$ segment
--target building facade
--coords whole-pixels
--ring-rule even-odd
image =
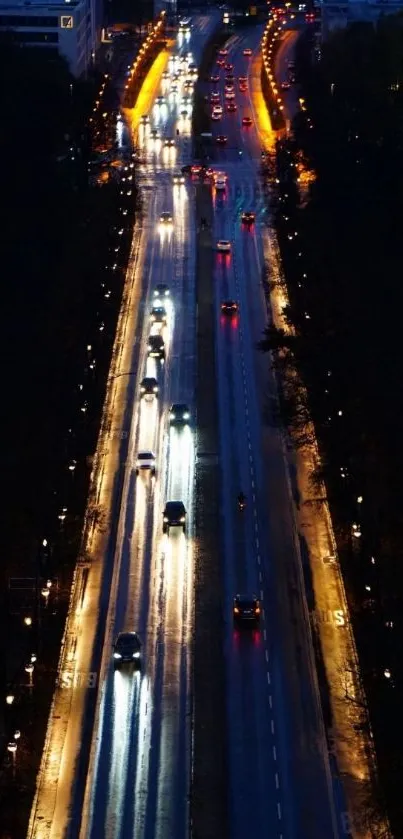
[[[22,47],[38,47],[65,57],[73,74],[77,77],[85,75],[90,66],[100,41],[102,22],[102,0],[50,0],[46,2],[35,0],[0,0],[0,33],[8,33],[12,41]]]

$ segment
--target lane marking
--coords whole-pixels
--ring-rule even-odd
[[[267,662],[268,662],[268,658],[269,658],[268,654],[268,650],[266,648],[265,653],[265,657]],[[269,682],[269,673],[267,673],[268,679]]]
[[[275,720],[271,719],[271,732],[274,736],[274,721]]]
[[[279,789],[279,779],[277,771],[275,774],[275,779],[276,789]]]
[[[276,762],[277,760],[276,746],[274,744],[272,748],[273,754],[273,758]]]
[[[264,640],[266,641],[267,639],[267,633],[265,628],[263,631]]]
[[[270,673],[268,670],[267,675],[267,680],[269,685],[271,684],[271,680]]]
[[[281,820],[282,816],[281,810],[281,806],[279,802],[277,804],[278,819]]]
[[[273,696],[269,695],[269,700],[270,708],[272,708],[272,697]]]

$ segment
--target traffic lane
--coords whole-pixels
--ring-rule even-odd
[[[106,674],[100,713],[100,741],[91,785],[93,806],[93,817],[90,835],[101,836],[103,828],[109,832],[109,825],[119,825],[121,816],[120,788],[124,787],[124,767],[117,773],[113,770],[121,764],[123,744],[115,735],[115,728],[121,724],[120,717],[116,717],[115,710],[121,707],[115,703],[115,680],[111,658],[113,637],[125,629],[138,631],[143,640],[145,635],[146,619],[137,625],[131,624],[128,612],[132,599],[142,592],[140,581],[146,579],[143,569],[150,565],[152,520],[149,512],[153,505],[153,481],[149,483],[145,493],[141,478],[136,481],[133,468],[138,449],[155,448],[158,424],[161,420],[159,405],[155,401],[151,406],[139,401],[139,383],[144,374],[156,375],[155,362],[147,359],[146,346],[150,330],[149,313],[146,309],[142,325],[141,352],[137,377],[136,400],[133,407],[132,432],[132,446],[126,468],[126,488],[122,500],[117,548],[119,575],[116,585],[114,613],[111,618],[104,644],[104,662]],[[166,244],[161,238],[158,225],[151,222],[148,239],[149,245],[144,267],[152,283],[164,278],[161,270],[161,254]],[[153,205],[153,212],[158,219],[162,198],[157,193]],[[139,693],[126,693],[126,701],[131,696],[133,716],[136,720],[135,707]],[[136,737],[136,727],[132,726],[126,737],[127,749]],[[166,376],[158,375],[162,398],[166,384]],[[119,829],[114,835],[120,835]]]
[[[287,30],[283,35],[275,60],[274,75],[279,86],[284,105],[284,109],[286,118],[291,121],[297,113],[299,109],[298,92],[297,86],[294,83],[289,90],[281,90],[281,82],[288,82],[288,62],[295,60],[295,49],[297,41],[301,33],[299,30]]]
[[[277,411],[273,401],[276,393],[274,379],[268,375],[268,359],[252,349],[265,324],[262,286],[253,279],[260,276],[262,253],[253,233],[245,241],[245,271],[251,279],[247,287],[248,295],[249,319],[251,326],[249,345],[250,364],[256,378],[255,401],[251,415],[256,425],[255,434],[260,436],[263,459],[257,462],[257,485],[261,488],[259,498],[271,498],[269,511],[262,504],[261,522],[267,522],[267,537],[270,550],[265,570],[268,580],[275,580],[275,586],[268,585],[273,642],[270,652],[274,690],[277,706],[285,710],[279,730],[283,753],[292,755],[292,776],[289,786],[300,823],[306,825],[311,837],[336,836],[335,811],[326,743],[317,687],[309,622],[303,601],[304,584],[301,575],[299,547],[292,510],[289,481],[286,472],[281,437],[275,426],[273,411]],[[257,263],[257,270],[250,271],[251,261]]]
[[[244,387],[242,349],[239,319],[223,320],[219,314],[220,302],[225,297],[234,298],[237,290],[229,257],[218,260],[216,268],[217,356],[223,493],[222,497],[226,591],[225,652],[227,664],[228,719],[230,751],[230,793],[233,836],[244,836],[249,829],[261,835],[264,830],[270,835],[279,836],[278,799],[268,694],[263,637],[264,629],[250,634],[234,631],[232,620],[232,600],[237,591],[260,593],[260,587],[255,548],[252,480],[249,465],[250,451],[248,441]],[[224,211],[217,215],[217,237],[227,237],[231,223]],[[237,495],[242,487],[248,497],[248,509],[240,514],[237,508]]]

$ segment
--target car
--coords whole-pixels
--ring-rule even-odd
[[[234,85],[231,83],[226,83],[225,86],[225,94],[231,93],[234,92]]]
[[[248,81],[246,76],[239,76],[238,78],[238,82],[241,84],[247,84],[247,80]]]
[[[252,118],[249,116],[244,116],[242,119],[242,125],[246,127],[248,127],[252,125],[253,123]]]
[[[245,48],[243,51],[243,55],[247,57],[251,56],[252,54],[252,49],[250,48]]]
[[[233,100],[235,97],[235,92],[233,91],[229,91],[225,92],[225,97],[226,101]]]
[[[155,101],[155,104],[160,106],[166,104],[166,99],[165,97],[160,95],[160,96],[157,97]]]
[[[165,307],[157,305],[153,307],[150,314],[150,318],[153,323],[163,325],[167,324],[167,313]]]
[[[173,218],[171,213],[164,211],[160,216],[160,224],[166,225],[168,224],[172,224],[173,222]]]
[[[238,594],[234,597],[233,604],[233,619],[236,624],[247,624],[255,626],[259,623],[261,614],[260,603],[256,595]]]
[[[237,111],[237,106],[235,102],[231,101],[229,101],[226,105],[226,109],[228,113],[233,113]]]
[[[158,130],[157,129],[154,129],[150,130],[150,138],[156,140],[160,139],[160,134]]]
[[[170,292],[169,287],[165,284],[157,284],[154,290],[154,298],[157,299],[162,299],[166,298],[170,296]]]
[[[192,166],[189,164],[187,164],[182,167],[181,168],[181,173],[184,174],[190,174],[191,172]]]
[[[223,135],[218,135],[216,138],[216,143],[219,145],[226,145],[228,139],[227,136]]]
[[[220,58],[218,58],[216,62],[218,66],[223,67],[225,63],[224,59]]]
[[[226,181],[227,180],[218,178],[219,179],[215,179],[214,185],[215,185],[216,190],[220,191],[224,191],[226,188]]]
[[[115,668],[125,664],[139,665],[141,657],[141,642],[136,632],[122,632],[118,634],[113,646],[113,658]]]
[[[204,171],[204,178],[209,179],[211,179],[213,176],[214,178],[214,171],[211,167],[207,167]]]
[[[283,81],[280,86],[282,90],[289,90],[291,86],[291,83],[288,81]]]
[[[220,79],[219,75],[211,75],[210,78],[210,82],[214,84],[218,83]]]
[[[242,223],[249,225],[254,223],[255,221],[255,213],[250,211],[246,211],[242,213],[241,217]]]
[[[159,389],[157,380],[153,377],[144,377],[141,382],[140,386],[140,390],[141,396],[147,399],[149,398],[153,398],[158,396]]]
[[[213,113],[215,113],[221,116],[223,112],[223,108],[222,105],[218,104],[213,107]]]
[[[180,172],[176,172],[177,173],[174,173],[172,178],[173,182],[173,185],[180,185],[185,184],[185,175]]]
[[[242,82],[239,86],[239,91],[243,93],[243,92],[247,92],[248,89],[247,84],[243,83]]]
[[[217,243],[216,248],[218,252],[225,253],[230,253],[231,251],[231,245],[230,241],[221,239]]]
[[[186,510],[182,501],[167,501],[163,513],[163,533],[169,534],[170,527],[182,527],[183,532],[186,533]]]
[[[217,112],[216,110],[213,110],[211,117],[213,121],[217,121],[221,120],[221,112]]]
[[[137,455],[136,464],[136,475],[138,475],[143,471],[150,471],[153,476],[155,475],[156,471],[156,458],[155,454],[151,451],[139,451]]]
[[[175,142],[173,138],[166,138],[164,141],[164,147],[169,148],[171,148],[175,146]]]
[[[228,54],[228,50],[226,48],[222,48],[221,50],[220,48],[218,55],[221,56],[226,56]]]
[[[192,176],[198,176],[202,174],[203,170],[203,166],[200,164],[193,164],[191,167],[191,172]]]
[[[176,403],[171,406],[169,417],[171,425],[188,425],[190,418],[190,413],[189,408],[186,404],[180,403]]]
[[[141,124],[145,125],[150,123],[150,119],[149,115],[142,115],[140,119]]]
[[[227,72],[231,72],[233,69],[233,64],[229,63],[225,64],[225,71]]]
[[[148,341],[148,353],[149,357],[157,358],[163,360],[165,359],[165,344],[162,336],[158,334],[154,334],[149,336]]]
[[[210,97],[210,101],[212,104],[221,102],[220,101],[220,94],[218,93],[212,93]]]
[[[221,302],[221,313],[226,316],[233,316],[239,313],[239,306],[237,302],[233,300],[226,300]]]
[[[296,78],[295,73],[291,72],[290,71],[288,75],[290,86],[296,82]]]
[[[228,83],[233,83],[235,79],[234,75],[231,73],[225,75],[225,82]]]
[[[289,70],[295,70],[296,66],[295,61],[293,60],[288,60],[287,65]]]

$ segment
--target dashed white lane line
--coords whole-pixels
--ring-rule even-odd
[[[271,733],[274,734],[274,721],[272,718],[271,723]]]
[[[277,771],[275,774],[275,779],[276,789],[279,789],[279,779]]]
[[[268,651],[266,647],[265,652],[265,656],[267,663],[269,659]],[[268,676],[270,675],[268,674],[267,674]]]
[[[272,748],[273,753],[273,757],[274,761],[277,761],[277,758],[276,747],[274,744]]]
[[[262,579],[263,579],[261,570],[259,570],[259,582],[262,583]]]
[[[269,703],[271,710],[272,708],[272,697],[273,696],[269,695]]]
[[[270,672],[267,672],[267,679],[269,686],[271,683],[271,681]]]
[[[281,806],[279,802],[277,802],[277,807],[278,817],[280,821],[282,817]]]
[[[266,641],[267,639],[267,633],[265,628],[263,631],[264,640]]]
[[[260,599],[263,600],[263,595],[264,597],[263,593],[263,591],[261,588],[260,590]]]

